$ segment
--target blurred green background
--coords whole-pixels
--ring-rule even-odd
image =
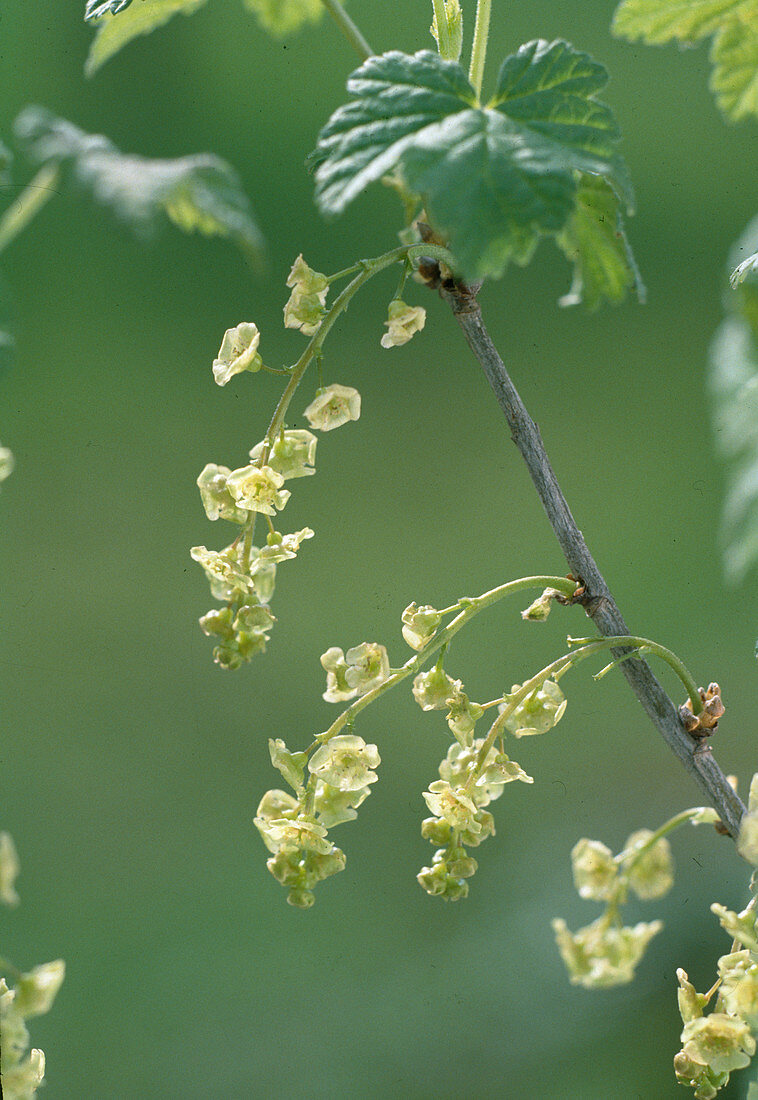
[[[422,715],[407,693],[395,693],[367,712],[358,732],[381,747],[381,779],[355,821],[334,833],[349,857],[347,871],[319,887],[313,911],[289,909],[251,822],[261,793],[278,784],[265,745],[271,735],[303,748],[335,713],[322,699],[321,651],[373,639],[385,641],[395,664],[405,659],[398,616],[410,600],[442,605],[523,574],[566,569],[486,382],[444,305],[418,287],[410,297],[428,307],[427,329],[407,347],[387,353],[378,346],[395,272],[358,299],[328,344],[327,375],[362,391],[363,418],[320,441],[318,476],[295,483],[286,530],[310,524],[317,537],[280,570],[270,651],[236,674],[218,671],[195,620],[212,605],[190,545],[222,546],[226,532],[206,521],[194,482],[207,460],[238,467],[263,432],[280,387],[272,376],[243,377],[218,390],[209,369],[225,327],[255,319],[268,363],[293,361],[304,340],[280,326],[286,276],[298,251],[325,272],[393,247],[399,222],[396,198],[378,186],[330,226],[316,214],[303,162],[320,124],[340,101],[354,57],[330,23],[281,42],[266,37],[238,3],[216,3],[130,46],[89,82],[81,75],[91,33],[81,21],[83,2],[4,0],[0,13],[1,137],[25,103],[39,103],[130,151],[158,157],[213,150],[238,168],[268,239],[267,272],[255,278],[231,246],[168,230],[146,248],[102,210],[72,196],[54,200],[4,257],[20,352],[2,382],[1,440],[15,451],[18,469],[2,489],[2,726],[0,826],[13,832],[22,859],[21,908],[2,917],[2,952],[25,967],[62,955],[69,973],[52,1013],[32,1023],[32,1041],[48,1054],[47,1098],[448,1097],[661,1098],[684,1096],[670,1069],[680,1030],[675,1001],[675,966],[707,989],[728,942],[708,908],[714,899],[739,909],[747,898],[747,873],[730,844],[705,828],[676,834],[677,886],[663,902],[629,905],[630,920],[665,919],[633,986],[594,994],[569,986],[548,923],[558,914],[576,929],[600,909],[576,898],[570,879],[569,848],[584,834],[619,848],[630,831],[702,800],[617,675],[594,685],[585,666],[568,684],[569,710],[554,734],[520,744],[516,757],[537,782],[508,788],[494,808],[499,835],[481,848],[469,900],[449,907],[424,895],[413,878],[433,849],[419,836],[422,796],[450,739],[441,715]],[[726,249],[755,211],[754,124],[726,127],[708,95],[706,52],[635,48],[610,38],[611,0],[495,2],[489,64],[531,37],[565,37],[606,63],[640,207],[630,229],[650,300],[589,316],[555,307],[571,273],[552,245],[481,293],[489,325],[542,432],[573,510],[632,628],[677,649],[701,681],[720,680],[729,710],[716,740],[718,760],[746,786],[757,764],[754,576],[740,591],[723,587],[716,535],[723,483],[709,433],[704,367],[709,338],[720,317]],[[517,602],[492,609],[456,644],[449,666],[474,698],[491,697],[562,651],[564,634],[588,632],[581,611],[556,612],[544,627],[522,625]],[[375,49],[431,47],[429,1],[356,0],[350,8]],[[738,1074],[722,1096],[744,1095]]]

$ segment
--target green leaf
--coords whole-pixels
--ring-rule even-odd
[[[368,60],[349,78],[347,89],[353,100],[336,111],[321,132],[312,161],[316,166],[316,200],[326,214],[339,214],[368,184],[397,168],[407,188],[423,197],[428,217],[435,229],[444,233],[465,277],[472,279],[501,274],[509,260],[527,263],[541,235],[561,232],[576,206],[578,172],[604,176],[631,205],[631,189],[615,147],[619,134],[610,109],[594,98],[607,79],[606,69],[562,41],[550,43],[541,40],[528,43],[502,64],[493,101],[482,107],[461,66],[426,50],[412,56],[394,51]]]
[[[296,31],[308,22],[315,23],[322,17],[324,10],[321,0],[244,0],[246,8],[256,15],[262,27],[276,36],[283,36]]]
[[[710,56],[713,67],[710,85],[719,107],[726,116],[737,121],[749,115],[758,115],[758,0],[624,0],[617,9],[612,26],[613,33],[631,40],[641,39],[649,44],[662,44],[677,40],[682,43],[692,43],[714,35]]]
[[[251,256],[260,249],[261,237],[236,174],[227,163],[207,153],[170,160],[157,160],[122,154],[106,137],[87,134],[69,122],[55,117],[41,107],[26,107],[15,122],[16,135],[32,160],[40,164],[60,167],[62,188],[73,185],[89,193],[98,201],[112,208],[117,215],[139,232],[151,232],[163,213],[183,230],[228,237]]]
[[[750,115],[758,116],[758,0],[755,1],[749,21],[736,17],[718,33],[712,45],[711,57],[714,67],[710,82],[710,87],[716,98],[719,108],[734,121],[738,121]]]
[[[111,0],[111,4],[105,3],[88,8],[84,18],[96,19],[96,36],[92,44],[85,66],[85,75],[91,76],[111,57],[136,37],[146,34],[163,25],[178,13],[189,15],[195,12],[207,0],[138,0],[119,6],[119,0]]]
[[[664,44],[676,40],[683,42],[694,42],[710,35],[721,28],[736,12],[751,5],[753,0],[623,0],[616,10],[612,25],[613,34],[633,40],[641,39],[648,44]]]
[[[591,310],[596,309],[604,299],[614,304],[622,302],[629,291],[635,290],[640,302],[645,301],[645,291],[624,230],[618,197],[601,176],[583,176],[579,186],[576,207],[564,228],[555,240],[575,268],[571,290],[559,301],[563,307],[583,303]]]

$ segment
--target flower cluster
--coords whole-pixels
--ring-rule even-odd
[[[317,437],[308,429],[287,429],[276,414],[266,437],[251,448],[248,463],[236,469],[208,462],[196,480],[208,520],[225,520],[240,527],[236,538],[219,552],[201,545],[192,548],[191,556],[204,569],[213,597],[226,606],[213,609],[199,619],[202,631],[217,640],[213,658],[221,668],[234,669],[265,650],[275,618],[268,607],[273,594],[278,563],[296,558],[301,543],[315,534],[309,527],[284,535],[271,522],[285,507],[292,495],[285,482],[314,474]],[[285,309],[285,324],[312,336],[319,327],[329,286],[325,276],[311,270],[299,255],[286,282],[293,291]],[[260,334],[256,324],[244,322],[226,331],[218,354],[212,365],[216,383],[223,385],[240,372],[259,372],[264,366],[258,350]],[[303,413],[311,428],[326,432],[360,416],[360,395],[353,388],[335,384],[321,388]],[[254,545],[255,526],[261,516],[269,527],[264,545]]]
[[[258,807],[255,823],[266,846],[272,854],[266,865],[277,880],[288,889],[288,902],[296,907],[309,908],[314,902],[313,888],[319,882],[345,868],[346,855],[328,839],[328,828],[355,819],[357,809],[370,794],[370,786],[379,778],[374,770],[381,761],[376,746],[353,734],[336,735],[320,744],[309,758],[308,752],[290,752],[282,739],[269,740],[270,759],[294,792],[294,796],[277,789],[266,792]],[[305,777],[306,766],[309,773],[307,783]]]
[[[414,698],[423,711],[447,709],[447,723],[455,738],[439,768],[439,780],[432,782],[423,797],[432,816],[422,822],[421,835],[437,847],[430,866],[423,867],[417,876],[418,882],[427,893],[451,901],[466,898],[469,889],[467,880],[477,871],[477,861],[466,852],[496,832],[494,818],[486,807],[502,795],[505,784],[517,780],[532,784],[532,778],[502,751],[502,746],[485,747],[485,738],[474,738],[475,726],[485,709],[479,704],[471,701],[463,690],[462,682],[449,676],[442,667],[441,660],[431,669],[420,673],[414,678],[412,689]],[[430,639],[440,620],[440,613],[429,607],[419,608],[413,603],[403,614],[403,633],[409,643],[420,646],[424,639]]]
[[[9,988],[5,978],[0,978],[0,1049],[2,1053],[2,1094],[9,1100],[32,1100],[43,1081],[45,1072],[45,1055],[40,1049],[29,1049],[29,1033],[25,1021],[49,1012],[64,978],[66,968],[62,959],[34,967],[28,972],[19,974],[13,987]],[[20,867],[11,836],[3,831],[0,835],[0,900],[9,905],[19,903],[13,883]]]
[[[758,925],[756,921],[756,874],[751,883],[754,898],[742,912],[734,912],[715,902],[710,908],[732,941],[732,950],[718,959],[718,981],[708,994],[697,993],[683,969],[676,971],[679,982],[678,1003],[684,1027],[681,1036],[682,1048],[673,1061],[678,1082],[694,1089],[695,1100],[712,1100],[727,1082],[732,1071],[746,1067],[755,1053],[758,1036]],[[754,865],[758,865],[758,850],[755,846],[756,819],[758,815],[758,773],[751,782],[747,813],[740,826],[737,850]],[[706,1015],[705,1010],[714,994],[717,994],[713,1010]]]
[[[574,884],[581,898],[605,902],[606,910],[598,919],[572,934],[562,919],[555,919],[552,923],[560,953],[572,983],[589,988],[605,988],[630,982],[650,940],[663,926],[661,921],[641,922],[633,926],[623,926],[619,909],[626,900],[630,889],[641,899],[650,900],[659,898],[666,894],[673,884],[673,861],[669,843],[664,837],[644,828],[630,835],[621,853],[617,857],[601,842],[585,838],[578,840],[571,853]]]

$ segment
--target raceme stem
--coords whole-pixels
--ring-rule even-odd
[[[321,0],[324,6],[336,23],[344,36],[364,61],[375,55],[374,51],[343,7],[339,0]]]
[[[471,60],[469,74],[469,80],[480,99],[481,93],[489,32],[492,0],[478,0]]]
[[[60,170],[58,164],[47,164],[41,168],[37,174],[4,212],[0,218],[0,253],[4,250],[57,192],[56,188],[60,175]]]

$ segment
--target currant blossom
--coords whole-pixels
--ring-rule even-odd
[[[630,835],[624,846],[624,850],[633,853],[624,861],[631,866],[628,875],[628,881],[631,888],[641,900],[653,900],[664,896],[674,884],[674,863],[670,845],[666,837],[661,838],[641,856],[635,858],[634,851],[647,843],[653,834],[649,829],[641,829]]]
[[[424,649],[435,632],[442,618],[441,613],[429,605],[419,606],[415,603],[411,603],[402,613],[402,636],[411,648],[417,651]]]
[[[547,679],[542,685],[520,702],[506,720],[505,727],[516,737],[545,733],[557,724],[565,711],[567,702],[557,683]],[[506,702],[500,706],[501,712],[509,703],[510,698],[520,690],[520,685],[513,685],[510,696],[506,696]]]
[[[226,330],[217,358],[213,361],[213,376],[218,385],[223,386],[235,375],[244,371],[257,372],[263,365],[261,357],[257,352],[260,336],[257,326],[252,323],[241,323],[237,326]]]
[[[571,984],[579,984],[587,988],[606,988],[630,982],[649,942],[663,928],[662,921],[641,922],[631,927],[609,926],[605,916],[574,933],[570,932],[562,919],[553,919],[552,924],[560,954],[568,971]]]
[[[283,430],[268,451],[267,465],[280,474],[286,480],[315,474],[314,461],[318,438],[306,429]],[[256,465],[261,458],[266,445],[265,439],[250,450],[250,458]]]
[[[236,503],[242,508],[271,516],[275,515],[276,510],[284,508],[290,496],[290,492],[281,488],[284,483],[284,477],[268,466],[259,467],[255,465],[249,465],[233,471],[227,478],[227,486]]]
[[[401,346],[409,342],[413,335],[424,328],[426,317],[426,313],[424,307],[412,307],[397,298],[389,302],[388,313],[388,319],[385,323],[389,331],[383,335],[380,342],[382,347],[389,348],[396,346]]]
[[[335,736],[327,743],[319,747],[308,762],[309,771],[326,784],[340,791],[359,791],[378,780],[378,776],[372,769],[380,764],[380,757],[376,744],[366,744],[364,740],[356,735],[349,734]]]
[[[247,521],[249,514],[247,510],[238,507],[228,488],[227,483],[231,470],[227,467],[209,463],[203,469],[197,480],[204,509],[209,520],[214,521],[220,518],[229,520],[242,525]]]
[[[441,669],[436,667],[420,673],[414,679],[412,689],[413,696],[422,710],[444,709],[448,704],[448,699],[456,696],[461,690],[462,684],[461,680],[454,680]]]
[[[318,391],[315,398],[304,411],[304,415],[313,429],[324,431],[332,430],[350,421],[356,421],[360,418],[361,401],[360,394],[353,388],[337,384],[333,384]]]
[[[18,904],[19,898],[14,886],[15,880],[20,870],[20,865],[15,846],[10,833],[3,830],[0,834],[0,901],[9,906],[14,906]]]
[[[325,304],[329,286],[326,276],[310,268],[305,262],[301,254],[296,259],[285,284],[292,289],[292,293],[284,308],[284,327],[299,329],[305,335],[311,336],[316,332],[325,313]]]
[[[618,869],[610,849],[598,841],[582,838],[576,844],[572,850],[571,857],[574,885],[581,898],[596,900],[608,900],[613,896]]]

